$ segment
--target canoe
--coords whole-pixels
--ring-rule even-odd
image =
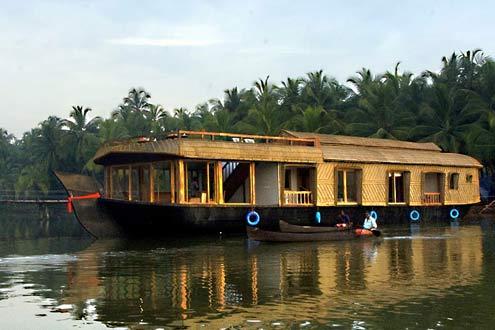
[[[323,241],[338,241],[358,239],[359,238],[374,237],[370,231],[359,229],[350,229],[328,232],[306,233],[294,233],[274,231],[264,230],[257,228],[248,226],[246,229],[247,230],[248,238],[255,241],[280,242],[300,242]]]
[[[335,232],[339,231],[348,230],[348,228],[339,227],[319,226],[308,226],[294,225],[282,220],[279,220],[279,227],[281,232],[290,233],[314,233],[331,232]]]

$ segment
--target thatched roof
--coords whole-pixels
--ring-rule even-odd
[[[446,153],[434,151],[406,149],[370,147],[362,146],[336,145],[322,145],[323,156],[326,161],[338,161],[349,162],[372,163],[406,164],[425,165],[452,166],[461,167],[483,167],[476,159],[465,155],[452,153]]]
[[[476,159],[462,154],[448,153],[441,152],[441,148],[433,143],[421,143],[384,139],[334,135],[288,131],[283,131],[287,136],[291,136],[299,138],[315,138],[319,140],[323,153],[324,160],[329,161],[336,161],[370,163],[415,164],[422,165],[430,165],[468,167],[483,167]]]
[[[99,149],[94,158],[96,164],[113,164],[135,162],[143,162],[171,158],[211,159],[216,160],[235,160],[298,163],[320,163],[326,161],[370,163],[409,164],[467,167],[483,167],[476,159],[462,154],[443,153],[439,147],[432,143],[419,143],[391,140],[297,132],[289,131],[284,131],[284,135],[292,137],[296,140],[276,140],[270,141],[263,139],[253,140],[249,143],[230,140],[213,140],[194,138],[192,134],[185,138],[171,138],[155,141],[142,141],[132,140],[106,144]],[[294,144],[299,139],[315,139],[320,142],[312,146]]]
[[[339,145],[356,146],[377,147],[386,148],[407,149],[418,150],[441,151],[441,149],[435,144],[430,142],[422,143],[403,141],[386,139],[372,138],[338,135],[334,135],[292,131],[284,130],[283,134],[294,137],[301,138],[317,138],[322,145]]]
[[[175,157],[197,159],[252,161],[264,161],[298,163],[315,163],[322,162],[322,152],[320,148],[313,146],[291,145],[272,143],[249,143],[214,140],[216,141],[187,138],[182,138],[180,139],[168,139],[156,141],[139,142],[135,141],[125,141],[118,143],[111,143],[103,146],[99,149],[94,157],[94,162],[98,164],[113,164],[143,161],[144,162],[170,158]]]

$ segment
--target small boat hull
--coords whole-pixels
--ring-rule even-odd
[[[281,232],[290,233],[320,233],[335,232],[347,230],[349,229],[345,227],[318,226],[295,225],[282,220],[279,220],[279,226]]]
[[[350,229],[327,232],[299,233],[280,232],[278,231],[263,230],[259,228],[250,227],[246,227],[248,238],[255,241],[278,242],[301,242],[324,241],[341,241],[374,237],[371,231],[360,229]]]

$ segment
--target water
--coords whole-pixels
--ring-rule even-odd
[[[381,329],[492,328],[495,323],[495,284],[495,238],[493,225],[488,221],[480,225],[450,226],[429,228],[417,227],[388,229],[384,240],[323,243],[263,244],[251,242],[242,237],[203,238],[175,241],[147,241],[131,242],[65,238],[43,238],[0,242],[0,324],[3,329],[37,328],[42,329],[82,328],[95,329],[110,327],[140,329],[193,328],[312,329],[316,328]]]

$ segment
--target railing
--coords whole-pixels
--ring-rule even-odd
[[[222,177],[224,181],[230,176],[239,164],[239,162],[225,162],[222,166]]]
[[[302,138],[279,136],[252,135],[248,134],[225,133],[217,132],[195,131],[186,131],[180,130],[175,133],[169,134],[167,138],[176,138],[180,139],[185,138],[195,138],[213,140],[217,139],[220,140],[225,140],[233,142],[258,143],[274,143],[292,145],[312,146],[316,147],[320,145],[319,138]]]
[[[436,193],[424,193],[423,196],[423,201],[422,199],[423,204],[429,205],[432,204],[441,204],[440,193],[434,192]]]
[[[287,205],[312,205],[313,203],[312,192],[310,191],[291,191],[285,190],[284,193],[284,204]]]

